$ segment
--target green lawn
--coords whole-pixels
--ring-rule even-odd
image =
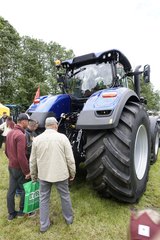
[[[42,239],[49,240],[114,240],[123,240],[127,239],[127,230],[129,222],[130,212],[130,208],[142,209],[150,207],[160,210],[160,154],[159,159],[153,166],[151,166],[147,190],[140,200],[138,204],[131,205],[120,203],[112,199],[105,200],[100,198],[92,189],[90,185],[85,182],[81,181],[73,183],[70,190],[75,217],[73,225],[67,226],[62,217],[59,197],[55,189],[53,189],[50,207],[50,214],[54,224],[45,234],[39,234],[39,214],[33,218],[16,219],[11,222],[7,222],[6,196],[8,184],[8,179],[7,160],[2,148],[0,151],[0,240],[22,240],[26,239],[31,240],[38,240]],[[16,204],[18,203],[18,199],[16,199]]]

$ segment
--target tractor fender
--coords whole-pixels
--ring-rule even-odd
[[[158,124],[158,127],[160,127],[159,124],[159,120],[158,116],[149,116],[150,123],[151,135],[153,134],[156,124]]]
[[[159,116],[149,116],[150,124],[151,137],[153,138],[154,136],[154,134],[156,126],[157,124],[157,130],[160,134],[160,120]]]
[[[159,145],[160,139],[160,121],[159,116],[149,116],[150,123],[151,139],[151,163],[152,163],[156,162],[158,155],[158,150],[160,143]]]
[[[137,95],[133,90],[126,88],[113,88],[111,89],[107,89],[101,90],[91,95],[89,99],[86,102],[82,110],[79,115],[76,125],[77,130],[78,129],[109,129],[114,128],[118,125],[121,114],[123,109],[126,104],[127,101],[139,102],[140,101]],[[108,95],[107,94],[112,97],[104,97]]]

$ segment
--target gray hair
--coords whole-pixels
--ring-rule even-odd
[[[57,125],[58,123],[58,122],[55,117],[50,117],[46,118],[45,122],[45,126],[46,128],[52,125]]]

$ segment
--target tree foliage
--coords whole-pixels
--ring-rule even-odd
[[[18,72],[18,64],[19,54],[20,44],[19,46],[20,41],[20,37],[16,30],[10,25],[8,21],[5,21],[1,16],[0,18],[0,101],[4,100],[13,101],[12,96],[14,91],[13,84],[17,76]]]
[[[141,96],[145,98],[147,100],[147,104],[148,110],[157,111],[159,111],[160,109],[160,92],[158,91],[154,91],[154,89],[152,83],[145,84],[141,79]]]
[[[11,25],[1,17],[0,20],[0,56],[1,54],[0,63],[0,102],[5,103],[14,103],[26,106],[27,108],[32,102],[36,91],[39,85],[41,90],[41,95],[47,95],[45,94],[55,93],[57,88],[56,79],[56,70],[54,64],[54,59],[59,58],[63,60],[67,58],[72,58],[74,55],[72,50],[66,50],[66,48],[54,42],[46,43],[41,40],[31,38],[27,36],[21,37]]]

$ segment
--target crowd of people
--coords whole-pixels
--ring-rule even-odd
[[[30,118],[25,112],[18,115],[17,123],[14,123],[11,118],[4,112],[0,120],[0,137],[1,148],[4,141],[5,147],[5,153],[8,159],[9,182],[9,186],[7,194],[7,198],[8,220],[11,221],[18,217],[24,217],[25,215],[23,211],[24,207],[25,192],[24,189],[23,184],[29,181],[39,181],[40,187],[40,232],[43,233],[47,231],[51,224],[50,218],[49,203],[52,186],[54,183],[60,196],[63,216],[67,224],[73,224],[73,213],[69,189],[69,181],[73,181],[76,173],[75,161],[71,145],[67,137],[63,134],[58,132],[58,123],[55,117],[48,117],[45,121],[45,131],[37,136],[36,131],[38,127],[38,122]],[[20,193],[19,209],[15,210],[15,197],[18,189]],[[35,215],[34,212],[27,216]]]
[[[39,123],[35,120],[30,118],[25,112],[18,115],[17,123],[13,122],[12,117],[8,116],[6,112],[4,112],[0,120],[0,147],[5,143],[5,153],[8,159],[9,183],[7,197],[8,221],[12,221],[18,217],[26,217],[24,210],[25,191],[24,190],[23,184],[29,181],[39,181],[40,189],[40,232],[44,233],[48,230],[52,223],[50,219],[50,210],[49,205],[52,187],[54,183],[60,196],[63,216],[66,223],[69,225],[73,223],[74,217],[69,189],[69,181],[73,181],[76,173],[75,161],[71,145],[66,135],[58,132],[58,123],[55,117],[48,117],[45,121],[45,131],[37,136],[36,131]],[[144,227],[142,233],[136,230],[141,222],[145,221],[152,230],[152,234],[155,240],[160,239],[159,224],[159,215],[157,216],[157,212],[145,210],[138,213],[140,216],[131,215],[131,220],[129,232],[129,239],[145,239],[145,237],[139,238],[139,236],[147,236]],[[19,209],[15,210],[15,200],[17,189],[20,194]],[[31,212],[27,216],[31,217],[36,215],[35,212]]]

